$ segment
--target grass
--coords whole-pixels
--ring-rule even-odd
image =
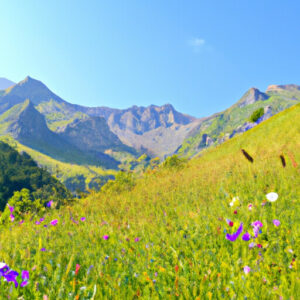
[[[0,298],[43,299],[94,299],[263,299],[300,299],[299,266],[299,199],[300,125],[299,121],[300,105],[296,105],[264,122],[253,129],[189,161],[181,168],[162,168],[146,172],[143,178],[137,179],[133,188],[116,192],[110,189],[81,200],[71,206],[50,210],[45,216],[45,220],[40,226],[33,223],[39,218],[27,216],[20,226],[16,221],[0,229],[0,259],[17,271],[30,270],[29,284],[25,287],[14,288],[12,283],[1,281]],[[262,232],[253,242],[263,246],[250,249],[248,243],[239,237],[234,243],[225,239],[225,232],[235,232],[242,221],[246,232],[253,234],[251,223],[259,219],[263,223]],[[263,204],[268,192],[276,192],[279,196],[277,202]],[[240,200],[240,206],[233,208],[228,205],[236,195]],[[244,148],[255,160],[250,164],[241,153]],[[282,167],[279,155],[284,155],[287,167]],[[52,219],[59,219],[56,226],[49,225]],[[276,218],[282,223],[276,228],[273,223]],[[225,220],[229,219],[235,224],[231,228]],[[251,271],[245,275],[244,266],[250,267]],[[253,205],[252,211],[247,208],[249,204]],[[80,217],[86,217],[86,221],[80,221]],[[106,234],[110,239],[103,239]],[[39,250],[45,248],[45,253]]]

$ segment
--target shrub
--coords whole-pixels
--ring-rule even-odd
[[[187,160],[183,158],[178,157],[178,155],[172,155],[174,156],[167,157],[163,164],[163,167],[166,168],[175,169],[179,169],[183,168]]]
[[[250,121],[253,122],[255,122],[264,115],[264,108],[260,108],[256,110],[255,110],[250,117]]]

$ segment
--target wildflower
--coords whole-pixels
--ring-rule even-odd
[[[137,236],[134,241],[137,242],[141,241],[140,240],[139,236],[138,238]]]
[[[39,221],[42,222],[46,219],[43,217],[42,219],[41,217]]]
[[[234,214],[237,214],[237,210],[236,211],[235,209]]]
[[[51,208],[53,203],[53,200],[49,200],[51,201],[47,202],[46,206],[49,208]]]
[[[261,244],[257,244],[258,249],[259,248],[262,248],[262,245]]]
[[[103,237],[101,237],[105,240],[108,240],[109,238],[109,236],[107,235],[103,235]]]
[[[175,267],[175,272],[177,273],[179,270],[179,266],[177,264]]]
[[[240,204],[239,199],[239,197],[233,197],[233,198],[229,205],[232,207],[238,206]]]
[[[16,278],[19,274],[18,272],[11,270],[7,272],[2,276],[6,279],[6,281],[10,282],[14,282],[16,289],[18,286],[18,281],[17,283]]]
[[[247,232],[242,236],[242,240],[247,241],[249,241],[251,237],[251,235]]]
[[[273,223],[277,228],[280,224],[280,221],[276,219],[275,220],[274,218]]]
[[[243,223],[241,223],[239,227],[236,232],[237,233],[231,234],[226,234],[226,239],[230,240],[231,241],[235,241],[242,232],[243,230]]]
[[[36,225],[40,225],[41,223],[38,221],[35,222]]]
[[[75,275],[77,275],[79,271],[80,267],[80,265],[78,264],[76,264]]]
[[[87,218],[83,217],[80,219],[82,222],[86,221],[86,219]]]
[[[272,193],[268,193],[266,196],[267,200],[271,202],[275,202],[278,198],[278,194],[274,192],[270,192]]]
[[[23,280],[21,284],[19,285],[22,287],[26,286],[28,283],[29,275],[29,271],[25,270],[23,270],[21,274],[22,280]]]
[[[247,275],[251,270],[252,269],[248,266],[245,266],[244,269],[245,274]]]
[[[251,204],[248,205],[248,210],[251,211],[253,207],[253,205]]]
[[[41,248],[40,251],[45,252],[47,250],[45,248]]]
[[[7,202],[7,205],[11,213],[13,213],[14,209],[14,207],[9,205]]]
[[[260,232],[261,234],[260,228],[264,226],[263,225],[260,221],[256,221],[251,224],[253,227],[253,231],[256,238]]]
[[[20,225],[24,223],[24,220],[21,220],[19,223]]]
[[[9,269],[7,265],[3,262],[0,262],[0,277],[4,275]]]
[[[11,223],[12,222],[14,222],[15,218],[13,214],[10,214]]]
[[[54,226],[57,225],[58,221],[59,220],[55,219],[51,221],[50,224]]]

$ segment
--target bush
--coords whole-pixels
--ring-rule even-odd
[[[110,180],[103,186],[101,190],[104,191],[116,192],[119,193],[123,191],[128,191],[132,190],[136,183],[136,181],[133,173],[123,172],[125,171],[122,171],[118,172],[115,178],[115,180]]]
[[[19,193],[19,191],[15,192],[13,196],[9,199],[8,204],[5,208],[5,209],[0,219],[0,223],[3,224],[10,221],[10,215],[13,215],[16,221],[22,220],[26,214],[38,214],[43,212],[46,210],[44,204],[40,202],[42,201],[39,199],[34,199],[32,195],[28,189],[22,189]],[[9,209],[9,206],[14,208],[12,213]]]
[[[163,164],[164,169],[165,168],[176,169],[182,169],[186,163],[187,160],[183,158],[178,157],[178,155],[172,155],[174,156],[167,157]]]
[[[260,108],[256,110],[255,110],[250,117],[250,121],[253,122],[255,122],[264,115],[264,108]]]

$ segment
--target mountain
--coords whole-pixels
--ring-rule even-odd
[[[43,83],[28,76],[21,82],[6,90],[4,94],[0,97],[0,113],[4,112],[15,105],[28,99],[32,102],[38,111],[45,116],[48,127],[53,131],[58,132],[63,136],[67,138],[67,133],[63,131],[70,132],[72,127],[80,125],[82,127],[84,122],[86,130],[91,125],[89,136],[93,139],[97,139],[96,145],[103,150],[108,144],[110,148],[104,150],[123,151],[133,153],[133,148],[139,152],[145,152],[153,156],[158,156],[162,157],[172,154],[178,147],[191,130],[199,123],[196,118],[177,112],[172,105],[167,104],[160,107],[152,105],[147,107],[142,107],[134,106],[124,110],[101,107],[91,108],[69,103],[65,101],[51,91]],[[105,128],[106,133],[104,133],[104,122],[101,122],[102,129],[101,138],[99,141],[99,132],[95,133],[95,137],[91,137],[94,130],[93,125],[95,121],[94,117],[104,118],[109,126]],[[112,137],[111,132],[115,134],[118,138]],[[72,137],[72,141],[81,146]],[[107,144],[105,140],[111,140]]]
[[[128,145],[140,151],[145,152],[153,156],[163,157],[172,154],[177,148],[192,129],[198,124],[198,120],[194,117],[177,112],[171,104],[167,104],[162,106],[157,106],[153,105],[146,107],[142,107],[134,106],[125,110],[113,109],[106,107],[89,108],[81,107],[80,111],[92,116],[100,116],[105,118],[111,130],[121,139],[123,143]]]
[[[213,115],[207,118],[202,119],[199,123],[189,134],[180,147],[176,151],[176,153],[183,156],[190,157],[195,155],[208,147],[222,143],[238,134],[242,133],[251,129],[261,122],[267,119],[281,111],[300,102],[300,86],[294,85],[272,85],[264,92],[259,91],[257,88],[252,88],[247,91],[238,102],[224,111]],[[251,115],[261,108],[264,114],[254,122],[251,119]]]
[[[64,171],[60,179],[73,190],[79,187],[89,188],[96,182],[102,182],[114,175],[106,170],[119,168],[134,170],[142,170],[149,165],[151,157],[158,157],[162,159],[174,153],[188,157],[193,156],[210,146],[219,144],[254,127],[260,122],[300,101],[300,88],[296,85],[272,85],[264,93],[255,88],[249,89],[236,103],[226,110],[208,117],[200,119],[178,112],[171,104],[160,106],[151,105],[147,107],[134,106],[127,109],[115,109],[107,107],[86,107],[69,103],[52,92],[45,84],[28,76],[22,81],[0,92],[0,134],[4,139],[8,135],[14,138],[19,144],[32,150],[38,162],[47,166],[53,173],[58,168],[54,166],[63,164]],[[254,122],[250,121],[251,114],[261,108],[264,114]],[[76,165],[76,174],[70,171],[70,164]],[[38,156],[39,152],[45,156]],[[149,156],[142,156],[143,152]],[[106,168],[102,173],[101,168]]]
[[[4,90],[10,87],[15,84],[15,83],[5,78],[0,78],[0,90]]]
[[[10,134],[17,140],[23,144],[59,160],[66,162],[71,162],[79,164],[100,165],[105,168],[116,169],[119,163],[112,157],[104,153],[106,150],[117,151],[127,151],[131,154],[135,154],[135,150],[123,144],[117,136],[111,132],[104,119],[100,117],[91,117],[80,112],[76,106],[65,101],[48,89],[43,83],[28,76],[21,82],[5,90],[0,96],[0,113],[2,113],[2,129],[1,134]],[[17,112],[17,118],[12,126],[6,129],[8,122],[15,118]],[[24,104],[28,102],[28,106],[18,114],[18,112]]]
[[[114,159],[103,153],[97,152],[82,151],[71,143],[65,140],[58,134],[50,130],[47,126],[44,116],[37,111],[30,100],[25,100],[25,101],[15,105],[0,116],[0,131],[2,135],[10,135],[15,139],[24,145],[28,146],[38,151],[61,161],[82,164],[101,165],[108,168],[116,169],[118,164]]]

